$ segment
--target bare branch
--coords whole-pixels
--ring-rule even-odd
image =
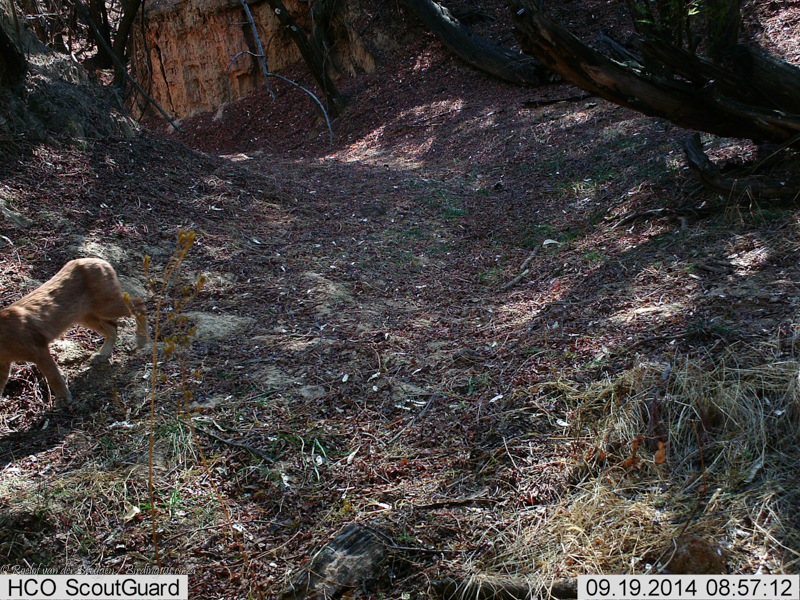
[[[265,83],[268,91],[274,100],[275,96],[270,87],[268,79],[268,69],[265,55],[257,29],[257,28],[246,0],[241,0],[242,5],[249,22],[256,42],[258,53],[257,55],[252,55],[259,58],[259,62],[265,79]],[[236,55],[237,57],[242,54],[241,53]],[[230,63],[229,65],[228,71],[230,68]]]
[[[330,140],[330,147],[333,148],[333,132],[329,116],[325,108],[319,99],[310,91],[301,85],[283,76],[273,73],[265,72],[265,78],[274,77],[281,79],[300,89],[311,97],[315,102],[325,118],[329,132]],[[259,56],[247,51],[242,51],[234,56],[229,63],[227,71],[228,75],[227,79],[229,88],[229,98],[231,97],[231,93],[229,81],[229,74],[230,68],[235,60],[242,55],[247,54],[259,58]],[[270,89],[270,93],[274,99],[275,97]]]

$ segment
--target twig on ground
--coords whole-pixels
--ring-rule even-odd
[[[259,450],[252,447],[246,444],[218,436],[217,434],[195,425],[195,429],[199,432],[209,437],[228,445],[246,450],[255,456],[271,464],[274,464],[275,460],[265,454]],[[192,426],[187,421],[179,418],[178,420],[188,426]]]
[[[527,267],[530,262],[537,254],[541,246],[537,246],[529,255],[523,262],[520,267],[520,273],[502,287],[502,290],[505,291],[513,287],[519,283],[522,279],[530,273],[530,271]]]
[[[686,216],[686,213],[693,209],[684,210],[680,210],[668,208],[660,208],[658,209],[649,209],[632,213],[619,220],[612,228],[624,226],[638,220],[654,217],[673,216]]]
[[[713,266],[706,264],[700,263],[696,263],[694,266],[698,269],[706,271],[715,274],[728,274],[733,268],[732,266],[724,267]]]
[[[431,510],[448,507],[457,506],[466,506],[474,504],[482,504],[491,505],[499,502],[500,501],[492,498],[463,498],[459,499],[454,499],[420,505],[414,506],[415,509],[422,510]]]
[[[392,443],[406,431],[415,422],[417,418],[423,415],[428,409],[431,405],[433,401],[436,397],[436,395],[432,395],[425,407],[416,415],[394,436],[386,443],[386,447]]]
[[[653,336],[639,340],[628,346],[623,348],[623,352],[628,352],[640,346],[648,343],[657,341],[674,340],[683,339],[695,335],[690,332],[680,334],[676,334]]]
[[[522,104],[523,108],[538,108],[538,107],[550,105],[562,102],[575,102],[594,97],[597,95],[593,94],[582,94],[580,95],[576,95],[552,99],[537,99],[525,101]]]
[[[503,291],[507,290],[516,285],[526,276],[530,273],[529,269],[525,269],[511,280],[504,285],[502,289]]]

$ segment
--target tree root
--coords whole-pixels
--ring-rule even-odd
[[[703,150],[700,135],[696,133],[681,142],[690,168],[702,185],[712,192],[729,196],[740,195],[748,198],[757,197],[780,200],[795,200],[800,199],[800,181],[796,180],[791,181],[762,183],[746,179],[728,178],[723,175],[718,168],[708,157]]]

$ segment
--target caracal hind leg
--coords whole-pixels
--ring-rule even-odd
[[[9,377],[11,366],[11,362],[7,363],[0,363],[0,395],[1,397],[3,392],[7,381]]]
[[[103,319],[95,317],[88,317],[79,322],[83,325],[95,331],[104,337],[104,343],[98,352],[92,356],[90,360],[93,364],[104,363],[108,362],[110,356],[117,338],[117,323],[116,319]]]
[[[51,388],[57,397],[63,399],[68,403],[72,403],[72,396],[68,388],[65,380],[58,366],[50,354],[47,348],[37,351],[34,361],[40,370],[45,376]]]

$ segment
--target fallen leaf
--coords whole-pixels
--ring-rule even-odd
[[[664,442],[658,441],[658,449],[654,455],[654,459],[656,464],[663,464],[666,460],[666,446]]]
[[[139,508],[135,506],[129,505],[126,506],[127,511],[123,517],[123,520],[127,522],[134,518],[141,512]]]
[[[631,456],[622,462],[622,466],[625,468],[629,468],[633,466],[641,467],[639,464],[641,459],[637,456]]]

